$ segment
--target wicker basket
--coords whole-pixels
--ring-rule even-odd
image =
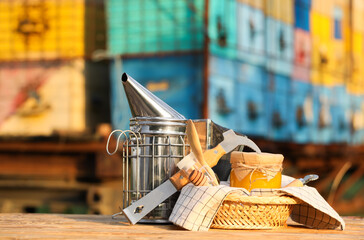
[[[233,193],[227,196],[217,213],[210,228],[229,229],[270,229],[284,227],[286,226],[286,222],[293,209],[294,205],[299,203],[299,200],[291,197],[281,196],[264,197],[248,196],[243,196],[238,193]]]

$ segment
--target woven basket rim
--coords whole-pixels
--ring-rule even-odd
[[[224,199],[224,203],[231,202],[236,202],[248,204],[276,204],[274,205],[281,204],[298,204],[302,202],[302,201],[296,198],[289,196],[249,196],[243,195],[240,193],[234,192],[230,194]]]
[[[286,222],[294,207],[294,205],[302,202],[301,200],[290,196],[247,196],[240,192],[232,192],[225,198],[215,217],[211,226],[212,228],[233,229],[272,229],[286,226]]]

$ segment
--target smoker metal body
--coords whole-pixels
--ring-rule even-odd
[[[177,172],[176,164],[189,152],[189,147],[185,141],[185,137],[186,124],[185,120],[175,119],[177,120],[153,117],[151,118],[145,117],[130,118],[130,128],[131,132],[127,141],[124,142],[123,153],[123,208],[127,207],[144,196],[164,182]],[[177,195],[173,195],[146,216],[139,222],[160,223],[167,223],[172,210],[177,199]]]
[[[127,207],[144,196],[167,180],[178,171],[176,165],[189,151],[185,142],[186,130],[186,120],[184,116],[179,113],[148,90],[127,74],[125,72],[121,78],[124,89],[133,118],[130,119],[130,133],[123,150],[123,208]],[[141,222],[162,223],[167,222],[177,199],[176,194],[162,203],[156,208],[141,220]]]

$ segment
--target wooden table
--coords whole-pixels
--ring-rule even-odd
[[[318,230],[310,229],[300,226],[295,226],[291,225],[287,228],[275,230],[223,230],[211,229],[207,232],[193,232],[182,229],[174,225],[163,225],[141,224],[130,226],[122,216],[117,219],[113,219],[107,215],[77,215],[55,214],[33,214],[12,213],[8,214],[0,214],[0,238],[3,239],[101,239],[154,239],[220,239],[218,240],[233,239],[255,240],[262,239],[272,240],[277,239],[307,239],[311,240],[326,239],[364,239],[364,218],[354,217],[345,217],[346,227],[345,231],[335,230]]]

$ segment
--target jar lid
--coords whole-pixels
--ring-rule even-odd
[[[236,172],[236,174],[239,180],[243,179],[247,175],[255,171],[263,172],[267,179],[269,181],[276,176],[277,173],[282,171],[282,163],[284,158],[282,154],[260,153],[252,152],[239,152],[236,151],[232,152],[230,161],[231,165],[232,171]]]
[[[246,165],[258,165],[262,166],[273,165],[282,165],[282,164],[284,157],[282,154],[263,153],[249,152],[243,152],[235,151],[231,153],[230,163],[233,165],[236,163],[242,163]]]

